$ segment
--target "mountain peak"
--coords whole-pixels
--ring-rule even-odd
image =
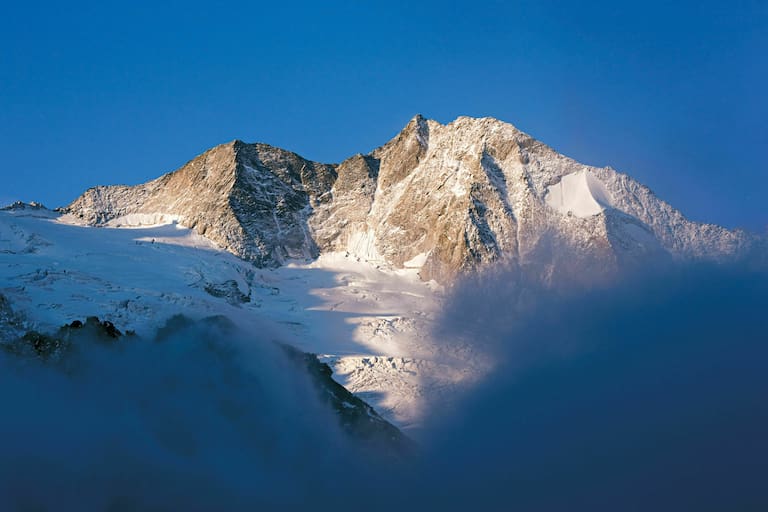
[[[429,128],[429,123],[440,124],[435,121],[427,119],[422,114],[416,114],[409,122],[400,133],[413,134],[422,142],[428,140]]]
[[[391,140],[367,155],[356,155],[337,165],[322,164],[267,144],[235,141],[212,148],[172,173],[136,187],[99,187],[88,191],[66,209],[79,223],[129,225],[173,219],[205,236],[227,250],[260,266],[277,266],[293,258],[310,259],[329,251],[341,251],[384,266],[419,268],[422,278],[448,281],[459,272],[501,260],[550,277],[557,271],[576,276],[575,270],[590,267],[607,271],[661,250],[675,257],[718,258],[743,252],[751,244],[749,235],[691,222],[636,181],[609,168],[591,168],[564,156],[507,123],[491,117],[476,118],[461,116],[445,126],[418,114]]]
[[[410,123],[414,123],[419,124],[427,121],[429,120],[422,115],[423,114],[417,113],[409,122],[410,125]]]

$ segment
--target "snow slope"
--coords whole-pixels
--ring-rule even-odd
[[[433,342],[428,333],[440,298],[440,286],[418,280],[414,270],[386,271],[341,253],[326,254],[311,264],[292,263],[277,269],[261,269],[232,255],[191,230],[174,223],[132,228],[92,227],[67,224],[58,215],[46,210],[17,209],[0,212],[0,291],[34,328],[45,330],[94,314],[111,321],[121,328],[148,335],[174,314],[181,313],[197,318],[217,314],[226,315],[246,330],[267,331],[271,338],[320,355],[335,367],[335,377],[347,388],[361,395],[388,419],[405,428],[415,428],[434,401],[448,399],[455,387],[478,378],[482,367],[463,356],[461,361]]]
[[[599,214],[612,206],[612,199],[606,186],[589,170],[582,170],[565,176],[557,183],[548,187],[545,200],[548,205],[563,214],[570,214],[583,218]]]

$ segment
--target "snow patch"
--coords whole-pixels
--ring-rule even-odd
[[[452,185],[451,192],[457,197],[462,197],[466,195],[467,195],[467,191],[465,187],[463,186],[457,181],[453,186]]]
[[[182,216],[156,212],[148,214],[140,213],[130,214],[113,219],[105,224],[109,227],[120,227],[125,228],[158,226],[172,224],[182,223]]]
[[[376,240],[375,233],[370,229],[365,231],[353,232],[349,237],[347,244],[347,251],[352,254],[366,261],[379,261],[383,259],[376,247]]]
[[[589,217],[600,213],[604,210],[613,206],[613,200],[606,186],[589,170],[581,170],[562,177],[561,181],[548,187],[545,200],[548,205],[562,214],[571,215],[582,218]]]
[[[421,268],[425,263],[429,255],[428,251],[418,254],[411,259],[403,263],[404,268]]]

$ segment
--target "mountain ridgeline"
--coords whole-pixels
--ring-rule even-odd
[[[249,145],[238,140],[212,148],[175,171],[137,186],[101,186],[90,189],[63,210],[72,221],[89,225],[129,226],[174,221],[192,228],[230,252],[261,267],[276,267],[291,259],[311,259],[326,251],[341,251],[370,262],[394,268],[418,268],[422,279],[447,282],[462,272],[499,261],[532,271],[545,280],[592,270],[608,275],[652,256],[717,261],[741,256],[751,251],[756,239],[746,233],[691,221],[633,179],[612,169],[586,166],[564,156],[507,123],[491,118],[459,118],[446,126],[417,115],[395,138],[366,155],[357,154],[339,164],[314,163],[292,152],[259,143]]]

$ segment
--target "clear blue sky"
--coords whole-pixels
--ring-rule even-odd
[[[315,160],[334,162],[384,143],[418,113],[445,123],[460,115],[492,116],[509,122],[569,156],[593,165],[610,165],[637,178],[693,219],[764,232],[768,217],[768,2],[577,2],[534,1],[390,2],[227,2],[215,7],[212,2],[123,2],[109,6],[99,2],[5,3],[0,19],[0,200],[38,200],[50,206],[63,206],[88,187],[99,184],[138,183],[174,169],[213,145],[237,138],[281,146]]]

